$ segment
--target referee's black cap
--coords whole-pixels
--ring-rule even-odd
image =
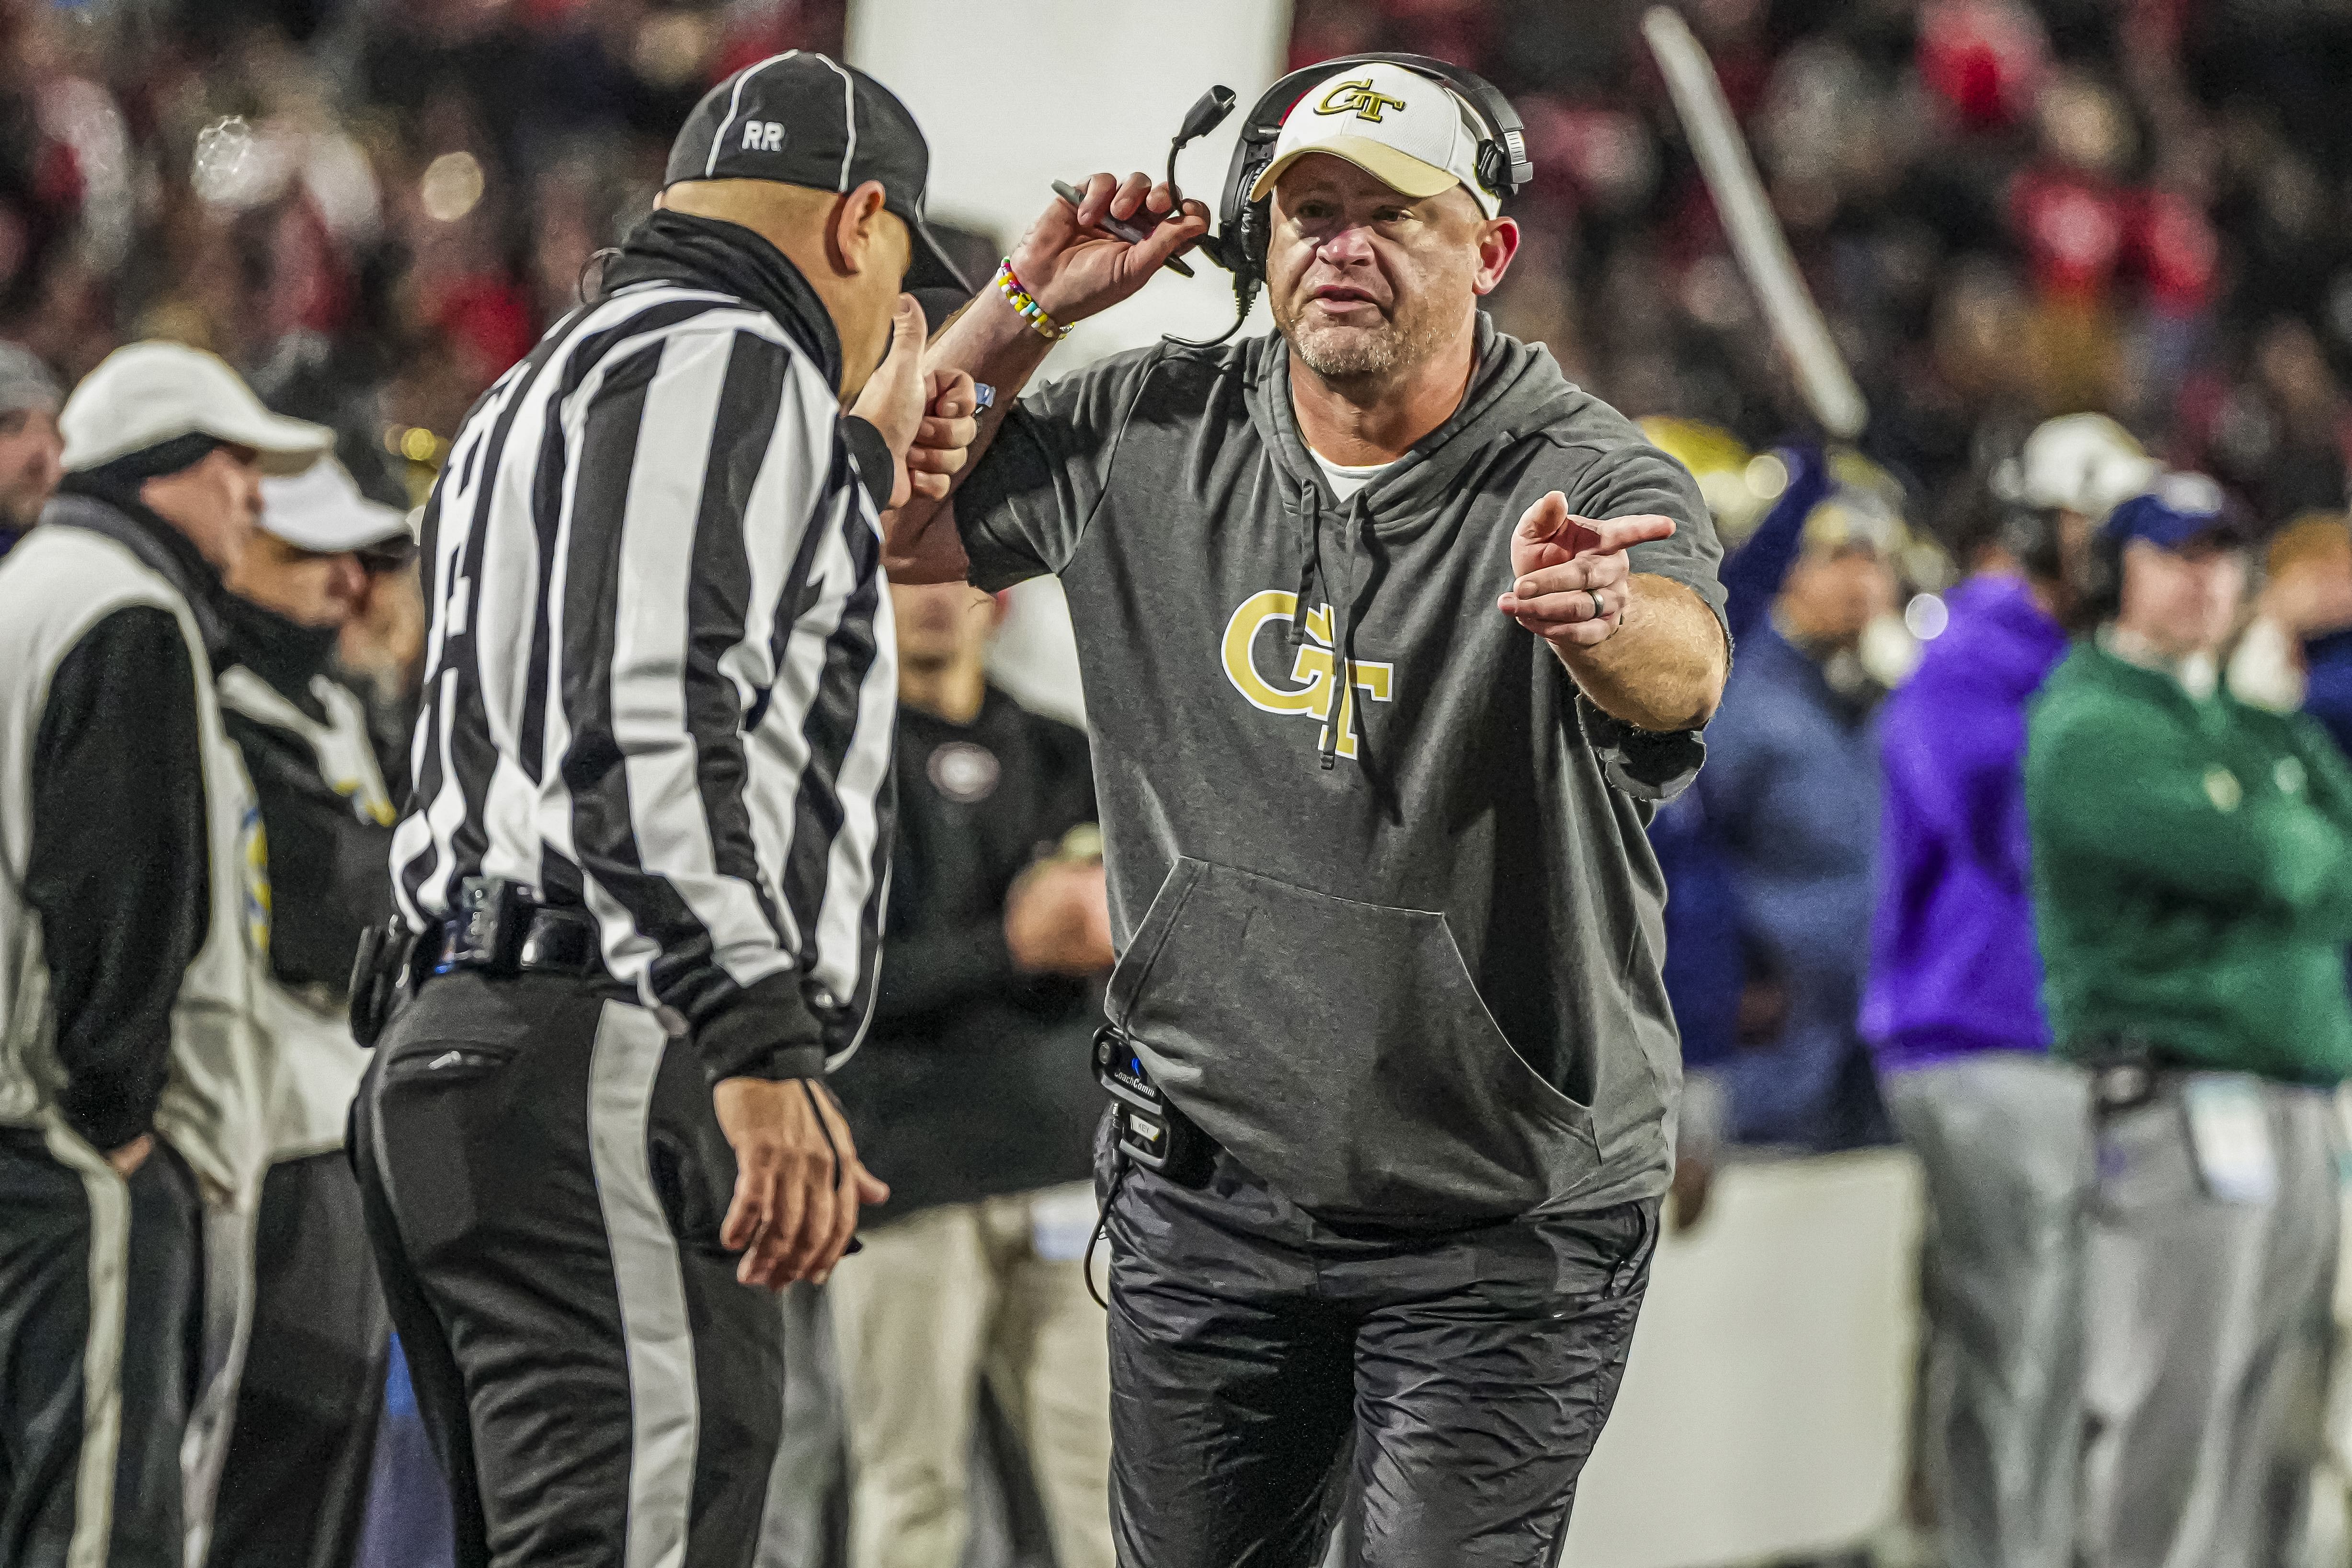
[[[913,253],[905,285],[909,289],[952,288],[971,296],[974,288],[952,265],[927,226],[923,214],[929,160],[928,144],[905,104],[869,76],[820,53],[793,49],[741,68],[713,88],[698,103],[673,142],[664,184],[715,179],[761,179],[846,194],[870,179],[883,185],[886,209],[900,217],[909,228]]]

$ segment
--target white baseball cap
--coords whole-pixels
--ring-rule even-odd
[[[333,443],[333,433],[325,426],[276,415],[265,406],[234,369],[215,355],[181,343],[152,340],[127,345],[111,353],[75,387],[59,414],[64,468],[70,472],[87,471],[186,437],[201,436],[257,450],[265,474],[293,475],[311,466]]]
[[[1321,152],[1351,163],[1406,196],[1417,199],[1437,195],[1459,183],[1490,218],[1500,211],[1501,196],[1482,184],[1475,166],[1482,132],[1473,110],[1446,85],[1400,65],[1378,62],[1350,68],[1312,88],[1285,117],[1276,145],[1276,155],[1248,193],[1252,202],[1265,198],[1288,167],[1303,155]]]
[[[2164,470],[2121,425],[2105,415],[2083,413],[2057,416],[2038,426],[2027,438],[2019,456],[2014,484],[2020,500],[2031,507],[2063,509],[2099,521],[2123,501],[2149,490]]]
[[[410,536],[406,512],[368,499],[341,463],[331,457],[316,462],[298,476],[266,479],[262,485],[261,530],[299,548],[326,555],[364,550]]]

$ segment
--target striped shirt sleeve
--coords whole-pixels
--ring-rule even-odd
[[[809,531],[839,504],[832,479],[835,410],[814,408],[784,344],[740,329],[672,332],[617,357],[572,414],[576,465],[563,580],[553,599],[561,622],[561,708],[568,736],[562,764],[572,847],[614,973],[685,1019],[711,1077],[790,1078],[823,1072],[827,1029],[806,999],[805,976],[815,962],[764,870],[753,823],[747,739],[776,683],[782,576]]]

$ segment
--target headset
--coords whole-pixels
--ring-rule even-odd
[[[1339,57],[1285,75],[1250,110],[1235,147],[1218,211],[1219,229],[1198,243],[1201,253],[1233,275],[1237,311],[1235,325],[1214,342],[1221,342],[1241,328],[1265,280],[1265,258],[1270,235],[1270,200],[1250,200],[1249,193],[1274,157],[1284,118],[1311,89],[1353,66],[1391,64],[1425,77],[1448,89],[1483,121],[1475,163],[1476,175],[1488,193],[1506,202],[1531,183],[1534,174],[1521,120],[1506,97],[1484,79],[1444,61],[1426,56],[1375,52]],[[1194,102],[1170,147],[1167,181],[1174,191],[1176,158],[1186,144],[1219,126],[1231,113],[1237,100],[1230,89],[1217,85]]]
[[[2067,567],[2058,509],[2032,506],[2019,500],[2004,503],[1993,538],[2000,547],[2018,561],[2027,576],[2047,582],[2058,582],[2066,576]]]

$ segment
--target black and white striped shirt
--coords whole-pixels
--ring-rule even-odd
[[[794,273],[783,305],[757,306],[701,279],[635,281],[573,312],[486,394],[461,426],[425,516],[424,550],[430,627],[410,799],[392,850],[396,902],[414,929],[449,912],[463,878],[505,877],[596,915],[613,974],[684,1020],[715,1075],[808,1076],[856,1047],[872,1007],[891,835],[895,658],[877,512],[847,446],[831,376],[807,349],[838,356],[823,309]]]

